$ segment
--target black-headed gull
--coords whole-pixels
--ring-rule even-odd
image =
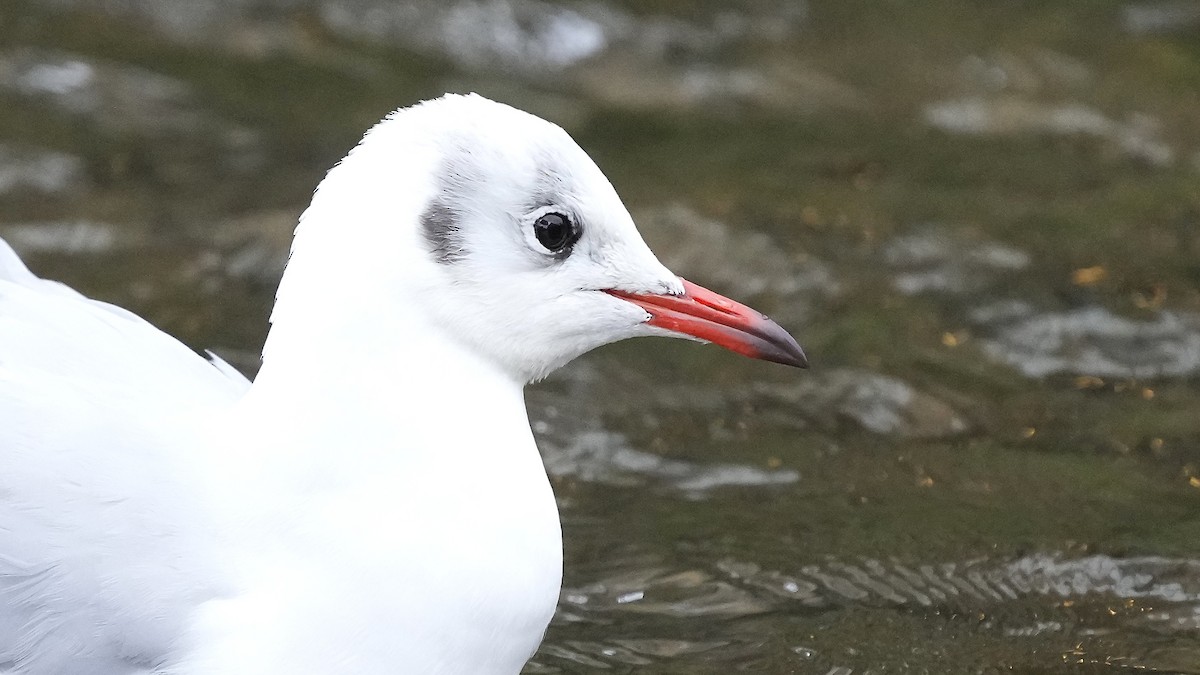
[[[654,258],[606,177],[562,129],[537,117],[474,95],[450,95],[392,113],[322,180],[296,231],[291,258],[279,289],[260,373],[252,385],[222,362],[205,360],[135,315],[34,277],[0,241],[0,672],[24,674],[296,675],[302,673],[512,675],[532,656],[555,609],[561,581],[561,534],[556,504],[527,421],[522,387],[599,345],[643,335],[686,336],[755,357],[803,367],[806,359],[794,340],[765,316],[675,276]]]

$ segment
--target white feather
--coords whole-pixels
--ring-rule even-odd
[[[560,128],[477,96],[449,96],[395,113],[376,128],[322,183],[302,219],[274,314],[262,370],[252,386],[221,361],[205,359],[135,316],[32,275],[6,245],[0,245],[0,671],[27,675],[152,673],[193,674],[397,673],[503,675],[517,673],[537,646],[555,608],[561,575],[561,545],[556,506],[525,416],[522,386],[597,345],[649,332],[644,311],[599,289],[678,292],[681,283],[652,256],[606,178]],[[581,219],[585,233],[567,258],[548,257],[526,230],[533,207],[566,210]],[[421,219],[434,199],[455,199],[456,262],[437,261]]]
[[[26,270],[8,246],[0,241],[0,529],[0,664],[19,673],[129,673],[166,654],[186,624],[188,610],[214,594],[205,533],[209,531],[182,459],[198,452],[196,429],[227,411],[249,386],[245,378],[219,370],[169,336],[126,311],[85,298],[62,285],[38,279]]]

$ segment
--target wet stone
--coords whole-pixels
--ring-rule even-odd
[[[1047,49],[1040,49],[1028,54],[1020,54],[1009,51],[991,52],[983,55],[973,54],[964,59],[958,68],[964,89],[983,93],[1014,92],[1033,94],[1052,88],[1058,89],[1065,87],[1083,91],[1096,80],[1092,69],[1084,62],[1061,52]]]
[[[603,6],[577,9],[534,0],[493,0],[486,2],[428,2],[394,3],[377,0],[318,2],[321,19],[334,32],[350,37],[391,44],[445,57],[465,67],[492,69],[500,68],[521,74],[533,74],[559,70],[595,55],[608,47],[615,24],[621,23],[622,14]]]
[[[635,218],[651,246],[665,265],[682,276],[720,289],[728,295],[750,302],[757,296],[768,295],[776,299],[774,318],[787,322],[804,322],[813,301],[838,295],[841,289],[830,267],[821,261],[811,257],[801,261],[792,260],[767,234],[733,229],[718,220],[705,217],[682,204],[664,207],[637,211]]]
[[[799,472],[788,469],[765,469],[748,465],[728,464],[700,464],[683,460],[671,459],[631,448],[622,434],[599,430],[576,432],[564,441],[549,440],[543,436],[542,452],[547,471],[553,476],[623,486],[635,486],[651,483],[668,485],[695,498],[701,497],[713,490],[729,487],[784,485],[800,480]]]
[[[123,240],[118,228],[110,224],[83,220],[34,223],[0,224],[0,234],[15,250],[24,255],[35,253],[52,253],[73,255],[104,253],[118,246]]]
[[[1122,317],[1103,307],[1087,307],[1065,311],[1039,313],[1022,304],[1005,303],[998,306],[981,308],[974,315],[992,325],[992,335],[982,340],[984,351],[993,358],[1014,367],[1028,377],[1040,377],[1061,373],[1097,376],[1151,378],[1192,376],[1200,372],[1200,315],[1159,310],[1144,320]]]
[[[1184,312],[1156,310],[1138,318],[1123,317],[1101,306],[1046,311],[1023,299],[998,297],[1015,274],[1028,268],[1033,261],[1026,252],[1001,243],[983,239],[969,231],[935,227],[894,238],[883,249],[883,262],[892,269],[891,286],[905,295],[931,294],[949,296],[966,306],[967,317],[981,336],[980,343],[986,356],[1017,369],[1030,378],[1063,373],[1104,377],[1185,377],[1200,372],[1200,317]],[[868,429],[881,419],[876,415],[857,416]],[[890,397],[895,401],[904,401],[896,389]]]
[[[257,132],[220,118],[204,108],[192,87],[184,81],[140,67],[60,51],[25,48],[0,54],[0,90],[4,90],[88,121],[104,132],[117,135],[132,134],[150,137],[186,137],[207,145],[214,145],[227,153],[225,165],[231,169],[248,170],[261,164],[262,156]]]
[[[633,15],[615,3],[597,2],[564,4],[537,0],[418,0],[402,3],[373,0],[113,0],[105,8],[110,15],[143,20],[169,39],[239,49],[251,44],[273,50],[295,49],[295,36],[278,28],[299,13],[315,16],[326,30],[345,38],[417,51],[451,61],[462,68],[504,72],[521,77],[540,77],[584,64],[608,51],[633,56],[640,67],[679,61],[681,55],[706,56],[739,44],[781,43],[808,22],[808,3],[791,0],[760,0],[752,12],[726,8],[688,17],[661,15]],[[83,0],[42,0],[45,5],[63,10],[91,6]]]
[[[1022,250],[997,242],[983,239],[970,232],[944,227],[930,226],[918,232],[899,236],[888,242],[883,251],[884,263],[894,270],[891,286],[905,295],[916,295],[926,293],[961,294],[979,291],[1013,273],[1026,269],[1031,263],[1030,256]]]
[[[87,183],[83,160],[73,155],[45,149],[13,146],[0,144],[0,196],[17,193],[37,193],[43,195],[54,195],[79,191],[86,188]]]
[[[752,67],[709,62],[680,64],[670,61],[647,60],[634,53],[611,50],[602,57],[594,60],[572,74],[589,97],[613,106],[648,111],[681,111],[702,109],[708,112],[759,109],[783,110],[790,114],[814,114],[845,110],[861,110],[869,108],[869,100],[860,90],[809,63],[785,59]]]
[[[1162,0],[1153,2],[1126,3],[1122,10],[1122,19],[1126,31],[1135,34],[1167,34],[1184,33],[1200,28],[1200,7],[1196,3],[1185,0]]]
[[[847,369],[831,369],[813,373],[808,377],[788,383],[763,383],[756,385],[754,391],[760,402],[776,411],[784,408],[820,424],[847,421],[876,434],[915,439],[937,439],[958,436],[970,430],[970,423],[949,405],[930,395],[919,391],[902,380],[867,371]]]
[[[746,6],[715,6],[675,15],[632,13],[613,2],[561,3],[542,0],[418,0],[402,3],[378,0],[112,0],[103,7],[109,15],[151,26],[165,39],[185,44],[201,44],[252,57],[289,52],[311,59],[316,51],[296,17],[317,21],[325,31],[344,39],[424,54],[453,64],[461,71],[491,74],[488,86],[507,86],[493,75],[574,87],[589,98],[612,105],[643,109],[687,109],[699,106],[770,107],[793,112],[866,107],[864,94],[808,62],[783,54],[752,65],[729,63],[729,54],[743,47],[783,46],[809,23],[808,3],[795,0],[760,0]],[[92,65],[80,60],[58,65],[59,80],[86,80]],[[83,0],[40,0],[43,5],[60,10],[92,10],[94,4]],[[351,71],[370,77],[375,68],[367,61],[358,61]],[[349,61],[334,59],[329,64],[344,68]]]
[[[174,39],[193,39],[201,37],[220,22],[221,13],[225,12],[232,16],[245,15],[255,4],[267,4],[254,0],[111,0],[103,4],[104,11],[112,16],[143,19],[160,31]],[[40,0],[44,6],[58,10],[87,9],[97,4],[88,0]]]
[[[625,487],[648,486],[670,487],[693,499],[707,498],[716,490],[732,487],[763,487],[787,485],[800,481],[800,473],[790,468],[764,468],[753,465],[723,462],[707,463],[665,457],[633,447],[625,433],[609,429],[603,421],[605,415],[625,416],[629,411],[624,406],[632,402],[643,418],[642,423],[652,425],[656,411],[669,401],[677,406],[682,403],[669,397],[637,400],[624,396],[585,397],[581,392],[612,386],[622,373],[609,370],[602,374],[584,359],[556,373],[546,385],[532,388],[526,392],[532,423],[547,471],[552,476]],[[707,401],[718,404],[723,401],[716,396],[683,398],[690,403]],[[654,393],[653,389],[638,386],[648,397]],[[684,410],[694,409],[685,404]]]
[[[0,56],[0,86],[33,99],[46,101],[65,111],[89,117],[110,128],[123,129],[131,128],[158,129],[188,125],[197,121],[191,102],[192,94],[190,87],[184,82],[137,67],[102,62],[67,53],[37,50],[20,50]]]
[[[970,97],[936,102],[927,105],[924,112],[925,121],[931,126],[947,132],[966,135],[1022,135],[1041,134],[1063,136],[1090,136],[1107,142],[1128,156],[1157,167],[1167,167],[1174,162],[1176,155],[1174,148],[1161,139],[1158,120],[1144,113],[1130,113],[1125,121],[1114,120],[1098,110],[1081,103],[1052,104],[1014,97]]]
[[[783,41],[805,23],[808,7],[802,2],[767,2],[773,10],[745,13],[729,9],[705,16],[682,17],[659,15],[633,15],[614,3],[598,2],[564,4],[532,0],[475,0],[451,2],[420,1],[400,4],[379,0],[321,0],[315,3],[324,25],[337,34],[411,49],[449,59],[462,67],[492,71],[499,70],[521,77],[536,77],[554,74],[569,81],[577,76],[599,95],[619,89],[621,79],[611,80],[605,74],[641,72],[678,64],[682,55],[704,57],[736,44]],[[623,66],[613,69],[606,60],[610,56]]]

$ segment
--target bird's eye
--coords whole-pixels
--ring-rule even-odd
[[[578,240],[581,234],[580,228],[568,217],[559,213],[548,213],[539,217],[534,224],[534,232],[539,243],[549,251],[553,253],[559,253],[565,251]]]

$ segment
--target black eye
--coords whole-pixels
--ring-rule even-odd
[[[569,217],[558,213],[548,213],[539,217],[534,224],[534,230],[537,241],[550,252],[559,253],[567,249],[577,241],[581,233],[579,227],[574,224]]]

